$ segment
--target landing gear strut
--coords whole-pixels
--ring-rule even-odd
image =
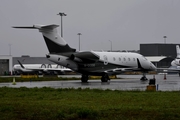
[[[103,76],[102,74],[101,81],[104,82],[108,82],[108,80],[110,80],[109,76],[107,75],[109,74],[104,74]]]
[[[146,77],[145,73],[143,73],[143,75],[141,79],[140,80],[144,81],[148,80]]]
[[[87,82],[88,80],[88,75],[83,74],[81,78],[81,82]]]

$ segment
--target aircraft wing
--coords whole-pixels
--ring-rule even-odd
[[[71,69],[67,68],[26,68],[27,70],[38,71],[68,71],[66,72],[71,71],[73,71]]]
[[[130,72],[137,71],[141,71],[141,69],[137,68],[118,68],[114,69],[105,71],[108,73],[120,74],[124,72]]]
[[[157,68],[157,71],[164,71],[162,72],[175,71],[180,72],[180,66],[172,66],[168,68]]]
[[[93,62],[98,61],[100,57],[96,54],[90,51],[84,51],[86,52],[81,52],[73,54],[75,58],[76,57],[80,59],[85,62]]]
[[[49,71],[58,71],[65,72],[69,72],[74,71],[68,68],[47,68],[43,70],[46,71],[44,70]]]

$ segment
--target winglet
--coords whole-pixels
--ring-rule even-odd
[[[24,68],[25,68],[19,60],[17,60],[21,67]]]

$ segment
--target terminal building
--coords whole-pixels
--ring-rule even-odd
[[[156,44],[140,44],[140,54],[141,54],[151,61],[153,63],[154,63],[156,67],[166,67],[166,68],[171,66],[171,61],[175,59],[177,55],[176,50],[176,45],[180,45],[180,44],[164,44],[158,43],[160,44],[154,43]],[[16,64],[18,64],[18,60],[23,64],[54,64],[54,63],[50,61],[45,57],[32,57],[25,55],[26,56],[17,57],[13,57],[10,55],[0,55],[0,75],[12,74],[13,66]]]
[[[12,56],[8,55],[1,55],[0,58],[0,75],[2,75],[11,74],[8,72],[12,71],[13,61],[12,60]]]
[[[18,61],[18,60],[23,64],[43,64],[41,65],[46,64],[50,65],[52,64],[56,64],[50,61],[45,57],[31,57],[27,55],[26,55],[19,57],[13,57],[10,55],[0,55],[0,75],[12,75],[13,71],[13,67],[15,64],[19,64]]]

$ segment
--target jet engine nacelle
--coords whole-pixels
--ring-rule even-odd
[[[68,58],[70,57],[66,57],[61,55],[52,54],[48,54],[50,55],[47,55],[47,57],[49,60],[54,62],[67,68],[69,68],[75,71],[79,70],[78,69],[78,65],[72,60]]]
[[[78,62],[82,62],[82,60],[78,58],[73,54],[70,56],[71,61],[72,60]]]

